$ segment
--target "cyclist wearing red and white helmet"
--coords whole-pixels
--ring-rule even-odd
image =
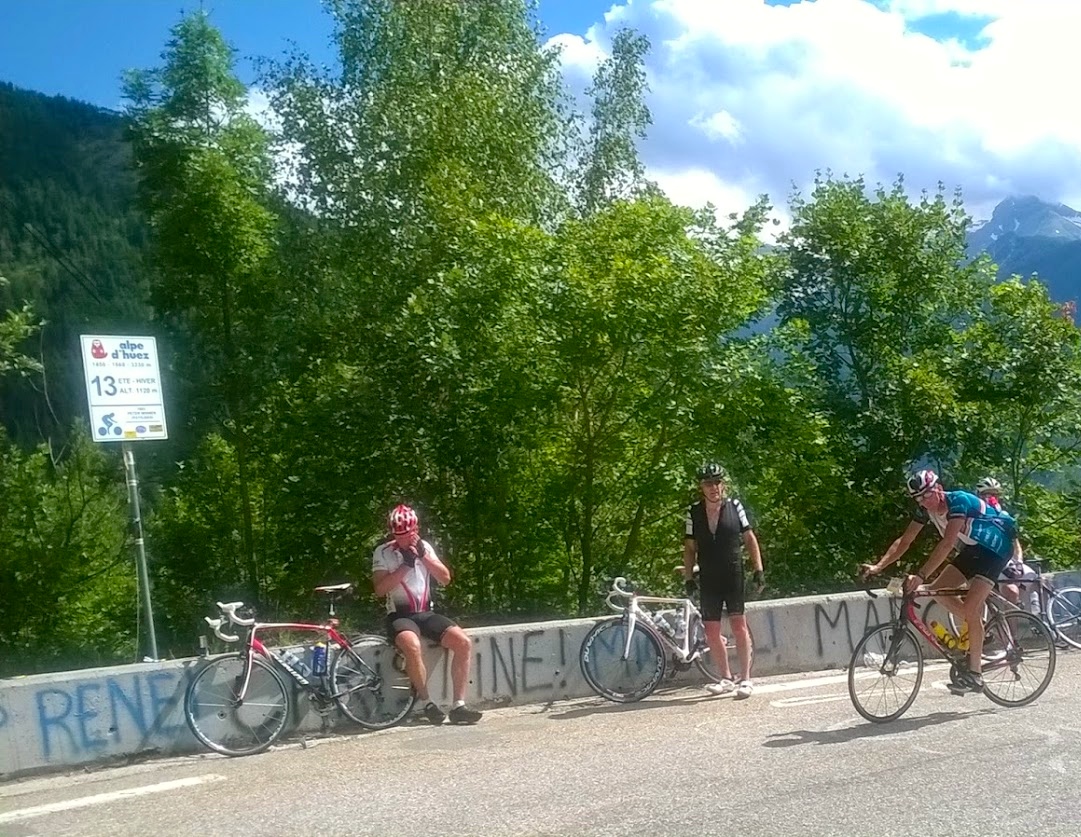
[[[960,542],[960,548],[953,561],[944,567],[928,588],[932,591],[968,585],[968,591],[962,598],[934,597],[969,626],[969,671],[961,672],[960,681],[971,691],[982,692],[982,656],[984,633],[983,610],[986,599],[1014,551],[1016,540],[1016,523],[1010,515],[995,509],[975,495],[965,491],[946,491],[934,471],[926,469],[913,474],[906,482],[907,492],[920,506],[914,519],[878,562],[860,567],[864,576],[874,575],[901,558],[926,524],[931,521],[939,531],[941,539],[920,569],[906,578],[905,589],[910,591],[923,584],[945,563],[952,549]]]
[[[1016,605],[1020,605],[1022,592],[1029,592],[1029,588],[1022,582],[1036,580],[1035,570],[1024,562],[1022,547],[1018,539],[1010,561],[1004,569],[999,588],[1004,598]],[[1003,488],[997,479],[988,476],[979,480],[976,485],[976,494],[982,499],[998,511],[1005,511],[999,498]]]
[[[472,645],[470,638],[455,622],[444,615],[433,612],[431,606],[431,585],[433,580],[440,585],[448,585],[452,574],[439,558],[431,544],[420,537],[418,516],[410,506],[400,504],[387,515],[391,538],[375,549],[372,562],[374,591],[377,596],[386,597],[387,607],[386,627],[388,635],[405,658],[407,672],[419,699],[424,703],[424,714],[432,724],[440,724],[449,717],[450,723],[476,723],[483,714],[464,705],[469,679]],[[423,658],[422,636],[441,645],[452,654],[451,673],[454,702],[448,714],[431,700],[427,684],[428,673]]]

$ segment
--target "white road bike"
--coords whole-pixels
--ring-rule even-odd
[[[605,603],[622,614],[598,621],[585,636],[580,649],[580,665],[585,680],[598,695],[615,702],[624,703],[639,701],[653,693],[663,679],[671,661],[673,674],[696,666],[709,682],[720,682],[721,676],[706,641],[701,614],[692,599],[644,596],[626,588],[627,578],[616,577]],[[625,599],[622,604],[613,599]]]

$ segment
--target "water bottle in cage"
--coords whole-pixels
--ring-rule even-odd
[[[672,637],[673,633],[672,627],[660,611],[653,613],[651,617],[652,620],[655,625],[665,636]]]
[[[686,625],[682,610],[677,610],[675,616],[675,641],[678,643],[682,643],[686,632]]]
[[[326,664],[327,658],[327,645],[323,642],[318,642],[312,647],[311,654],[311,664],[312,674],[316,676],[324,676],[327,672],[327,668]]]

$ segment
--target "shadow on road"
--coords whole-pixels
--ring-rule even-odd
[[[995,713],[996,709],[986,708],[977,711],[969,712],[936,712],[925,716],[908,718],[884,724],[861,723],[839,730],[818,731],[814,730],[798,730],[770,735],[762,746],[770,748],[777,748],[808,744],[828,745],[845,743],[859,739],[899,734],[923,728]]]
[[[726,698],[700,693],[694,694],[674,695],[670,697],[659,697],[655,695],[638,702],[622,704],[601,699],[597,702],[563,711],[554,713],[548,713],[550,718],[561,720],[568,720],[603,713],[614,713],[630,711],[636,711],[681,705],[688,706],[705,701],[720,701]]]

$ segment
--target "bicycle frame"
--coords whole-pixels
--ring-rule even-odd
[[[242,686],[237,693],[237,702],[242,703],[247,693],[254,659],[257,654],[284,669],[306,692],[318,694],[328,700],[335,700],[346,693],[324,694],[324,690],[311,682],[284,659],[283,655],[276,653],[257,637],[258,631],[289,630],[321,634],[327,637],[328,667],[331,643],[335,643],[342,649],[353,648],[348,639],[338,631],[339,620],[332,615],[325,624],[289,622],[275,622],[261,623],[252,618],[244,618],[237,615],[237,611],[244,603],[235,602],[227,604],[217,603],[220,611],[229,622],[235,625],[248,628],[245,644],[245,661]],[[239,637],[222,633],[221,628],[224,619],[211,619],[205,616],[205,621],[209,624],[218,638],[226,642],[239,642]],[[354,655],[356,660],[369,669],[370,668],[359,655]]]
[[[613,588],[606,598],[607,605],[612,609],[624,613],[628,623],[623,659],[629,659],[635,627],[641,622],[642,628],[656,637],[683,663],[692,663],[699,651],[691,649],[691,616],[697,616],[702,621],[700,612],[690,599],[642,596],[624,588],[627,578],[617,577],[613,582]],[[668,636],[658,629],[640,606],[642,603],[677,605],[682,607],[685,628],[682,644],[677,644]],[[613,601],[613,596],[628,598],[627,604],[620,605]]]
[[[952,663],[963,661],[967,656],[967,651],[959,651],[945,647],[918,614],[916,606],[916,599],[943,597],[960,597],[970,592],[967,587],[932,589],[901,594],[901,610],[895,621],[900,625],[911,624],[940,655]],[[1001,613],[1009,603],[992,589],[987,598],[987,607]],[[897,598],[901,579],[895,579],[887,588],[887,594]],[[870,591],[866,591],[873,597],[878,597]],[[994,664],[989,665],[994,669]]]

